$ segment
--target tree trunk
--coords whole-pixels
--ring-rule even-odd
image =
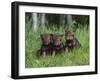
[[[36,31],[38,26],[38,22],[37,13],[32,13],[32,18],[33,22],[32,27],[33,25],[33,31]]]
[[[70,27],[72,23],[72,15],[68,14],[67,17],[67,23]]]
[[[41,16],[41,26],[44,27],[45,25],[45,19],[46,21],[45,17],[45,13],[42,13]]]

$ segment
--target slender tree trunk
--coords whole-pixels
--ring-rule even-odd
[[[41,16],[41,26],[44,27],[45,25],[45,19],[46,21],[45,13],[42,13]]]
[[[38,22],[37,13],[32,13],[33,25],[32,24],[33,28],[33,31],[36,31],[38,26]]]
[[[67,17],[67,22],[70,27],[72,23],[72,15],[68,14]]]

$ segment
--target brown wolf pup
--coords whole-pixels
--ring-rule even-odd
[[[64,46],[62,40],[63,35],[58,34],[54,34],[52,37],[52,44],[53,52],[53,56],[56,54],[60,53],[64,51]]]
[[[77,48],[81,47],[81,45],[78,40],[75,36],[74,32],[70,31],[66,32],[65,33],[65,49],[67,52],[75,48]]]
[[[41,42],[42,42],[40,50],[40,54],[44,57],[46,57],[46,55],[51,54],[52,54],[52,46],[51,41],[52,43],[51,39],[52,41],[52,34],[47,33],[43,33],[42,35],[41,33]]]

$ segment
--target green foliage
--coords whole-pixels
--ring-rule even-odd
[[[82,46],[80,47],[82,48],[76,49],[75,49],[72,51],[68,53],[64,53],[55,55],[54,57],[52,56],[48,56],[44,58],[42,57],[38,58],[37,53],[37,52],[40,48],[41,44],[40,34],[46,32],[56,34],[54,33],[59,33],[64,35],[64,30],[65,31],[63,27],[59,27],[59,30],[58,28],[53,26],[51,27],[47,26],[49,27],[42,27],[38,28],[37,32],[34,32],[30,26],[32,25],[28,24],[25,26],[31,28],[28,32],[26,28],[25,35],[25,67],[28,68],[43,67],[49,67],[64,66],[72,66],[87,65],[89,64],[89,31],[84,26],[80,25],[78,25],[83,27],[78,28],[75,33],[77,39],[78,39]],[[64,36],[63,37],[63,41],[65,41],[64,38]]]

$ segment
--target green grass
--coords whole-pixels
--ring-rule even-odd
[[[68,53],[58,54],[53,57],[54,56],[48,56],[44,58],[40,57],[39,59],[37,56],[37,52],[39,49],[41,45],[41,43],[40,34],[46,32],[51,33],[55,33],[53,34],[57,33],[64,34],[64,29],[65,28],[61,27],[58,29],[54,27],[52,27],[52,30],[49,26],[48,28],[46,27],[40,27],[38,30],[38,32],[35,32],[31,29],[27,29],[32,27],[29,26],[31,26],[30,23],[28,23],[26,24],[25,37],[25,67],[28,68],[44,67],[53,67],[60,66],[58,67],[63,66],[72,66],[87,65],[89,64],[89,32],[86,28],[86,27],[83,26],[83,28],[79,28],[77,29],[75,34],[77,38],[80,42],[82,46],[81,48],[77,49],[74,50]],[[64,39],[64,35],[63,37],[63,41],[65,41]]]

